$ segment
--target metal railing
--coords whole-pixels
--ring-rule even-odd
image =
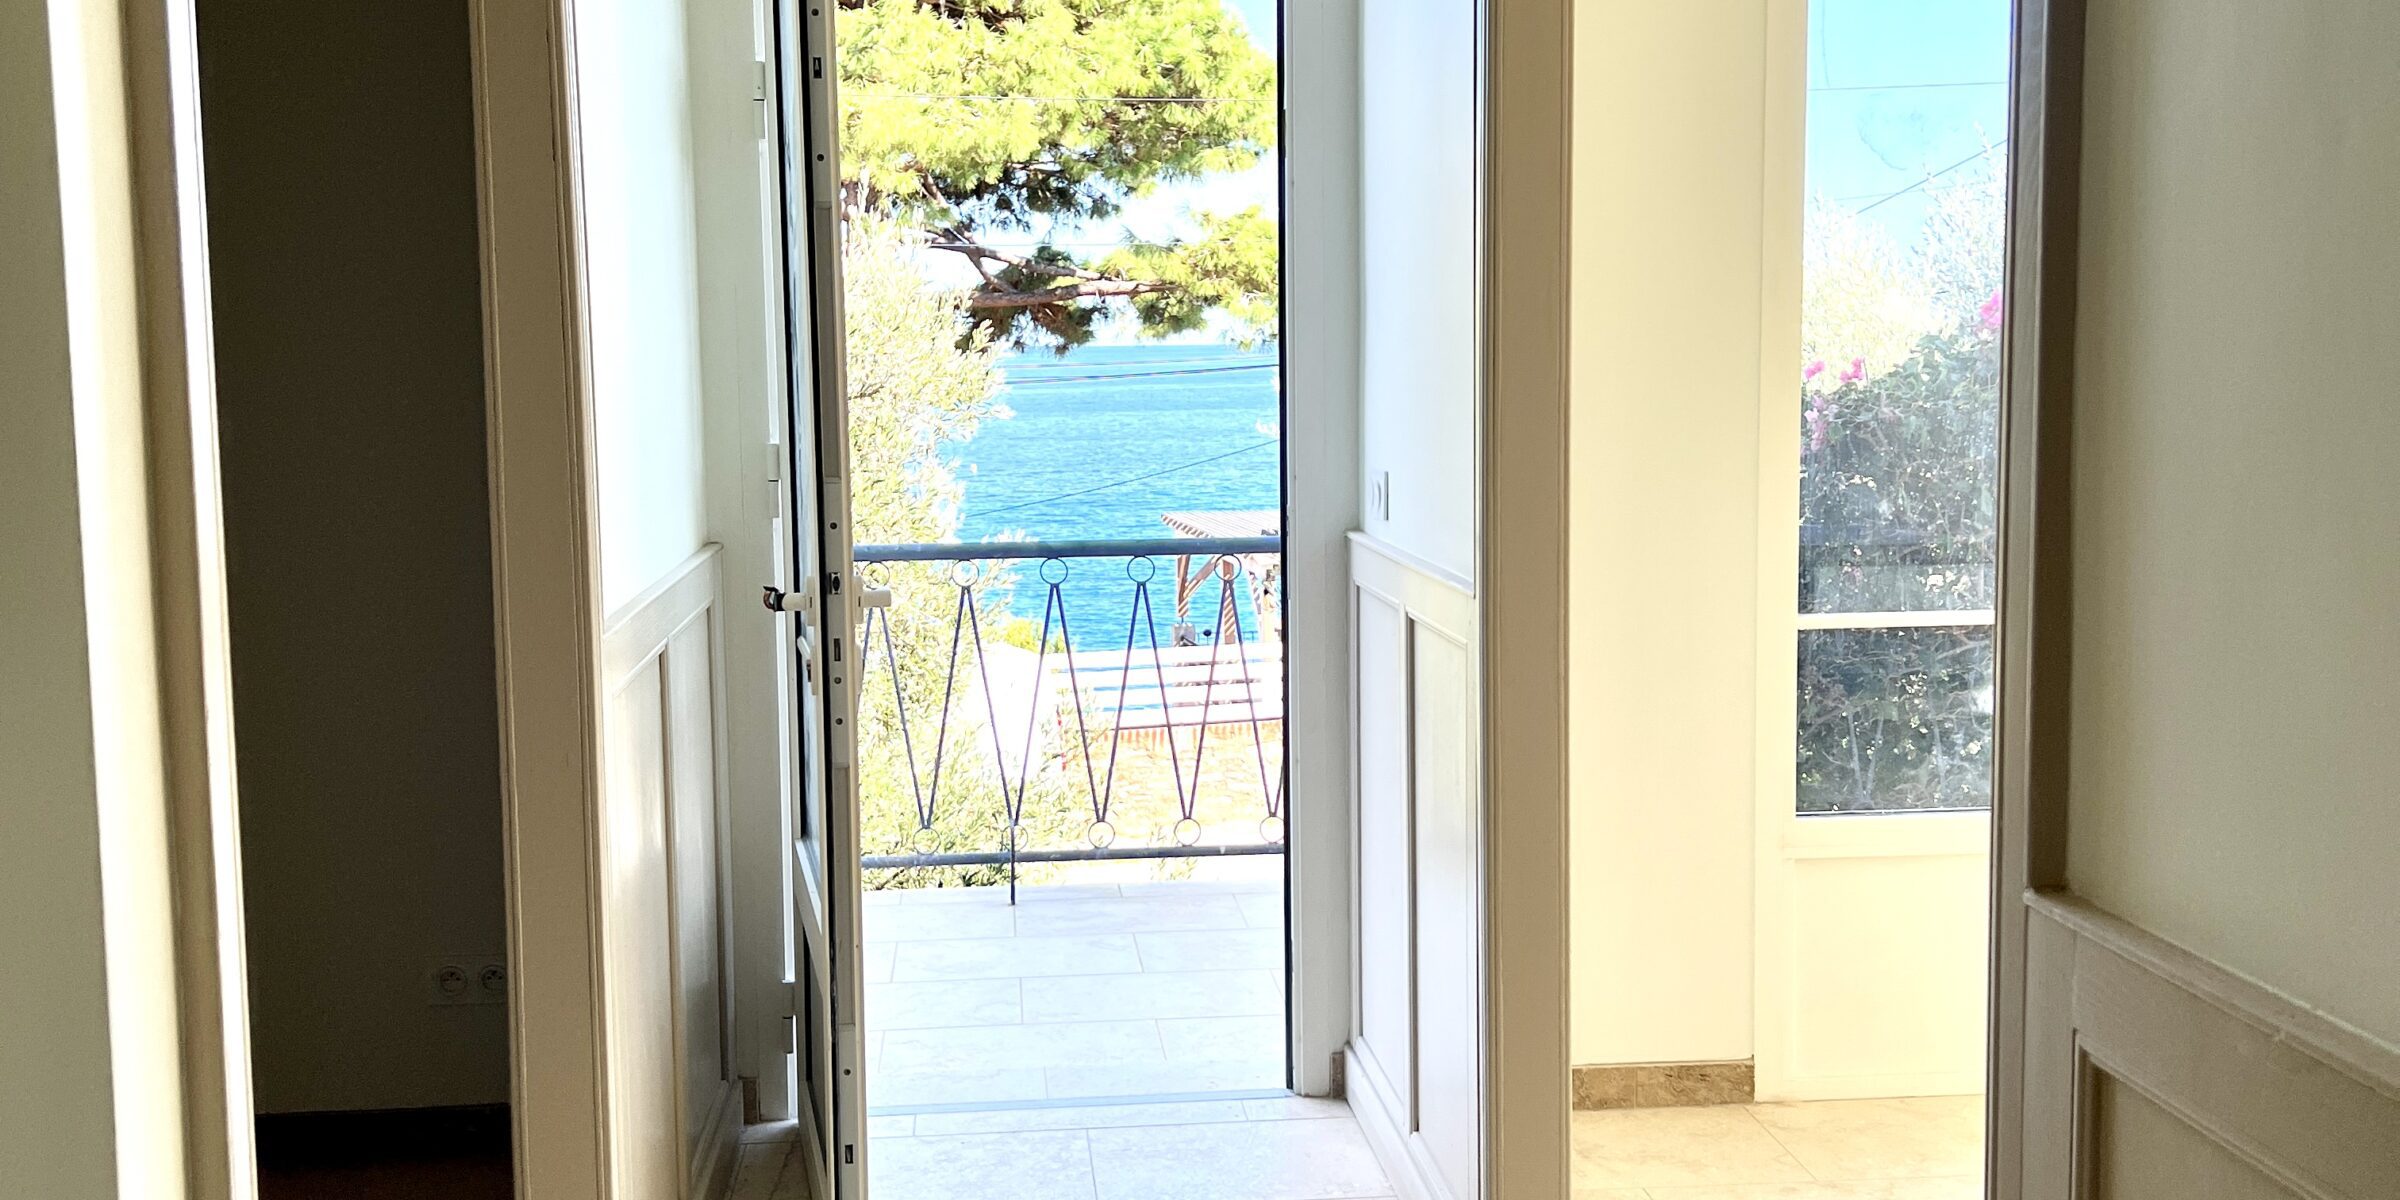
[[[852,551],[866,583],[895,590],[895,609],[869,609],[861,628],[861,751],[883,753],[886,767],[868,786],[898,788],[913,806],[917,826],[907,852],[863,855],[867,870],[1006,865],[1013,894],[1020,864],[1281,854],[1284,849],[1283,671],[1280,536],[859,546]],[[996,847],[958,846],[954,816],[961,808],[993,817]],[[1256,839],[1210,839],[1203,815],[1225,820],[1236,806],[1255,816]],[[1128,808],[1160,818],[1148,844],[1119,844],[1118,820]],[[1058,830],[1083,820],[1082,845],[1032,845],[1032,828]]]

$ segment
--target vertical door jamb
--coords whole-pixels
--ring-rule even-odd
[[[1991,1200],[2016,1200],[2025,1194],[2028,892],[2066,883],[2069,666],[2071,619],[2069,465],[2074,376],[2084,0],[2016,0],[2012,24],[2011,129],[2001,397],[2001,466],[1996,665],[2000,683],[1996,729],[1986,1187]]]

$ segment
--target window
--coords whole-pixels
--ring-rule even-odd
[[[1798,426],[1796,810],[1803,814],[1971,809],[1989,806],[1993,701],[1991,640],[1997,527],[1997,452],[2009,12],[2007,0],[1817,0],[1810,6]]]

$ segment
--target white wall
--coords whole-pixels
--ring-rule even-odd
[[[686,10],[677,0],[625,0],[576,6],[575,53],[581,111],[586,315],[593,390],[603,609],[612,613],[695,552],[707,539],[703,465],[693,140],[689,119]]]
[[[2400,395],[2391,372],[2400,350],[2400,254],[2391,197],[2400,190],[2399,8],[2322,2],[2261,8],[2223,0],[2197,6],[2118,0],[2090,11],[2074,428],[2074,644],[2069,877],[2074,890],[2119,915],[2395,1045],[2400,1034],[2400,817],[2393,750],[2400,734]]]
[[[1464,580],[1475,576],[1477,499],[1475,400],[1477,348],[1475,6],[1471,0],[1396,0],[1377,4],[1361,26],[1362,158],[1369,181],[1360,191],[1361,450],[1366,532]],[[1373,489],[1384,476],[1389,480],[1388,512],[1375,504]]]
[[[1752,1054],[1752,904],[1759,456],[1764,0],[1706,0],[1668,5],[1616,1],[1579,7],[1576,36],[1570,633],[1573,1057],[1576,1064],[1736,1060]]]

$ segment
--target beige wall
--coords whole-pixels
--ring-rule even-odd
[[[509,1045],[501,1006],[428,1006],[425,972],[442,955],[500,955],[505,947],[475,186],[466,14],[462,6],[199,0],[199,21],[216,321],[257,1103],[265,1112],[504,1102]]]
[[[2362,4],[2190,5],[2117,0],[2090,10],[2074,433],[2074,646],[2069,877],[2074,890],[2113,912],[2389,1043],[2400,1043],[2400,814],[2393,749],[2400,744],[2400,391],[2400,235],[2392,200],[2400,191],[2400,7]]]
[[[1758,462],[1765,5],[1761,0],[1661,5],[1611,1],[1578,9],[1576,50],[1570,653],[1573,1053],[1576,1063],[1717,1060],[1749,1058],[1752,1033],[1752,903],[1759,480]]]
[[[41,963],[43,968],[0,971],[0,1080],[0,1190],[22,1195],[101,1196],[113,1189],[111,1070],[103,955],[99,811],[76,453],[76,413],[50,52],[42,5],[17,3],[0,10],[0,230],[0,258],[8,284],[0,289],[0,663],[0,875],[0,951],[11,964]]]

